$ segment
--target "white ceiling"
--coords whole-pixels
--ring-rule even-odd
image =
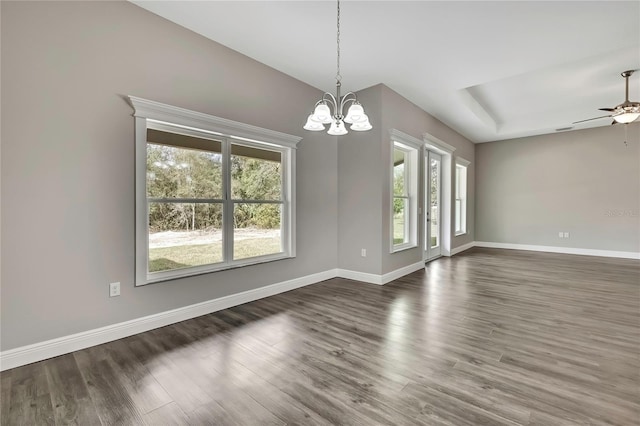
[[[484,142],[553,132],[558,128],[568,127],[574,121],[605,115],[598,108],[615,106],[624,100],[624,82],[619,72],[640,68],[640,1],[496,1],[343,1],[341,5],[341,71],[344,91],[355,91],[383,83],[474,142]],[[144,8],[322,90],[335,92],[336,34],[336,3],[331,1],[132,1]],[[630,100],[640,101],[640,71],[631,77]],[[574,126],[575,129],[610,125],[611,119],[600,119]]]

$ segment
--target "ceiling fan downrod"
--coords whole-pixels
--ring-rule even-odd
[[[625,101],[622,105],[630,104],[629,97],[629,78],[634,72],[634,70],[628,70],[621,73],[621,76],[625,78]]]

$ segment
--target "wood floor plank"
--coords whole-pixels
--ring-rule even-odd
[[[419,388],[428,388],[447,397],[454,399],[459,404],[463,404],[470,409],[496,414],[502,421],[509,421],[519,424],[525,424],[530,420],[531,409],[519,401],[512,398],[509,392],[494,386],[480,376],[457,369],[439,372],[427,377],[421,377],[411,382],[411,386]],[[409,388],[405,387],[404,392]]]
[[[174,358],[170,352],[166,352],[156,341],[153,334],[149,333],[145,333],[129,339],[128,346],[137,358],[148,370],[163,388],[185,413],[189,413],[201,406],[214,402],[211,398],[199,385],[195,383],[187,377],[179,366],[174,362]]]
[[[85,383],[74,357],[73,354],[67,354],[45,361],[45,368],[52,401],[56,424],[71,425],[89,425],[100,424],[100,420]]]
[[[7,370],[9,371],[0,372],[0,425],[9,424],[9,416],[11,404],[12,370]]]
[[[122,384],[122,379],[112,367],[105,349],[104,344],[73,353],[75,358],[101,422],[105,425],[124,424],[143,424],[142,414],[136,406],[131,396]]]
[[[220,425],[229,426],[243,426],[239,421],[239,420],[232,417],[220,406],[217,403],[213,402],[199,407],[189,414],[189,425],[198,426],[216,426]]]
[[[632,260],[474,248],[454,257],[435,260],[423,269],[381,286],[337,278],[60,357],[1,373],[0,425],[73,424],[312,425],[519,425],[523,426],[578,425],[626,426],[640,424],[640,262]]]
[[[271,350],[261,341],[246,339],[241,344],[234,348],[234,360],[239,363],[267,382],[276,387],[293,399],[331,424],[338,425],[342,424],[369,425],[373,424],[371,418],[352,409],[354,405],[354,399],[352,390],[339,387],[339,383],[322,373],[309,366],[299,365],[298,361],[279,351]],[[298,369],[292,369],[297,365]]]
[[[44,366],[44,362],[38,362],[13,370],[11,376],[11,403],[9,411],[8,425],[51,425],[55,424],[55,419]]]
[[[467,425],[471,426],[482,425],[517,425],[518,423],[511,421],[496,414],[485,410],[460,399],[454,397],[437,389],[411,383],[403,391],[421,402],[421,415],[417,418],[427,423],[434,417],[437,419],[443,418],[457,425]]]
[[[542,412],[553,413],[560,418],[567,420],[585,417],[598,421],[606,421],[611,424],[620,425],[634,424],[640,415],[640,405],[613,398],[601,392],[599,388],[594,386],[583,386],[566,381],[562,378],[541,375],[531,371],[499,362],[492,363],[486,362],[475,364],[461,362],[454,367],[480,376],[489,381],[492,385],[506,390],[512,395],[518,396],[522,404]]]
[[[394,408],[385,404],[385,398],[380,396],[378,390],[372,383],[371,377],[363,377],[362,374],[352,375],[353,370],[348,370],[328,361],[328,358],[320,359],[322,351],[310,352],[295,350],[283,352],[260,341],[251,343],[250,350],[267,356],[271,361],[271,366],[265,365],[255,369],[256,374],[263,375],[267,381],[278,383],[280,387],[290,377],[294,381],[293,385],[299,391],[301,387],[312,394],[315,390],[319,390],[329,395],[340,395],[339,401],[348,401],[359,408],[356,413],[349,409],[337,418],[333,416],[325,417],[333,423],[337,422],[341,423],[388,424],[416,424],[415,420],[403,413],[402,407]],[[309,408],[326,416],[327,410],[312,404]],[[325,398],[323,402],[333,406],[333,410],[340,410],[330,398]],[[299,377],[306,379],[301,381],[295,381]],[[289,389],[290,382],[284,388]],[[397,393],[397,389],[388,394]],[[309,403],[303,399],[302,403]]]
[[[168,425],[188,425],[190,421],[188,417],[175,402],[171,402],[143,415],[144,423],[151,426]]]
[[[104,347],[108,354],[111,366],[120,379],[120,381],[139,411],[144,414],[148,413],[173,401],[173,400],[165,390],[156,380],[147,369],[135,356],[129,349],[126,344],[121,341],[115,341]]]
[[[235,388],[240,389],[280,419],[288,424],[328,425],[330,423],[298,401],[292,398],[279,388],[268,382],[240,363],[235,358],[221,360],[225,356],[222,352],[211,356],[209,363],[216,371],[224,376],[224,380],[228,381]]]

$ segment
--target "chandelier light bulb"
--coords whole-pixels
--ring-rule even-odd
[[[344,123],[340,120],[332,120],[332,123],[330,128],[328,132],[329,135],[336,136],[346,135],[348,132],[345,127]]]
[[[343,120],[347,123],[353,123],[358,122],[363,120],[364,110],[362,106],[358,103],[354,103],[349,107],[346,118]]]
[[[314,115],[310,114],[304,127],[302,127],[306,130],[313,131],[321,131],[325,129],[324,125],[318,121],[314,120]]]
[[[371,130],[372,126],[368,120],[368,118],[366,121],[362,121],[351,125],[351,130],[358,131],[364,131]]]
[[[331,123],[331,112],[329,106],[325,103],[320,103],[315,109],[313,116],[314,120],[324,124],[328,124]]]

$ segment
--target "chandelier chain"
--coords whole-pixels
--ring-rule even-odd
[[[350,91],[343,95],[341,91],[340,50],[340,23],[341,15],[340,0],[336,0],[337,4],[336,39],[336,49],[337,53],[336,60],[336,89],[335,96],[330,92],[324,92],[319,101],[316,102],[313,112],[309,115],[303,129],[311,131],[320,131],[325,130],[325,125],[331,125],[327,133],[333,136],[340,136],[348,133],[345,125],[351,125],[351,130],[358,131],[366,131],[372,129],[372,127],[362,105],[358,102],[356,94]],[[346,116],[344,111],[347,106]]]
[[[340,1],[338,0],[337,3],[337,69],[336,78],[337,82],[341,82],[340,65]]]

